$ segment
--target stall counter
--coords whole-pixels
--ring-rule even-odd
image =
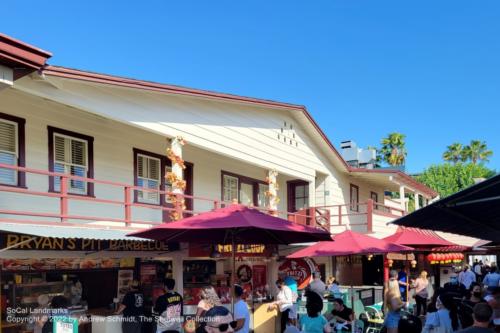
[[[254,303],[253,323],[254,333],[262,333],[277,332],[277,325],[279,325],[278,314],[279,314],[277,309],[269,310],[269,305],[272,303]]]

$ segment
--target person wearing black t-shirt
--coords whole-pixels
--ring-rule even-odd
[[[175,279],[165,279],[165,294],[160,296],[156,301],[154,309],[155,312],[158,316],[156,333],[180,333],[182,328],[183,314],[183,301],[182,296],[173,290],[175,286]]]
[[[333,302],[334,309],[331,313],[334,317],[335,318],[337,323],[339,324],[346,323],[345,328],[343,329],[350,331],[351,327],[350,323],[354,320],[354,317],[353,310],[345,306],[343,300],[338,298],[336,298]]]
[[[122,329],[123,333],[141,333],[142,325],[142,318],[144,315],[144,297],[139,287],[139,282],[134,280],[130,286],[130,290],[124,297],[121,304],[116,313],[118,314],[123,313]]]

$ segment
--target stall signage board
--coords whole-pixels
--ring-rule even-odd
[[[53,322],[53,333],[78,333],[78,323],[77,319],[66,317],[54,317]]]
[[[261,244],[236,244],[236,250],[235,255],[238,257],[271,257],[273,250],[273,246]],[[212,245],[206,244],[197,244],[189,243],[189,257],[209,257],[212,249]],[[217,244],[216,249],[220,252],[222,256],[227,257],[231,257],[232,253],[232,245],[227,245]]]
[[[407,261],[415,260],[415,255],[412,253],[406,253],[408,254],[402,253],[388,253],[387,255],[387,259],[396,260],[409,260]]]
[[[137,251],[160,252],[167,252],[179,250],[179,243],[167,243],[159,241],[122,240],[100,240],[96,239],[64,238],[42,237],[7,233],[2,233],[0,236],[0,248],[12,247],[12,250],[17,250],[70,251],[86,251],[90,252],[97,251]]]

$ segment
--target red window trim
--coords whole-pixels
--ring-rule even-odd
[[[17,165],[20,167],[25,167],[26,165],[25,137],[25,127],[26,119],[3,113],[0,113],[0,119],[1,119],[17,123],[18,133],[17,132],[18,152],[18,156]],[[17,185],[1,184],[3,186],[26,188],[26,176],[25,172],[18,172],[17,179]]]
[[[253,184],[253,191],[252,195],[253,199],[253,205],[256,206],[258,205],[258,195],[259,189],[258,185],[260,184],[269,185],[264,181],[234,173],[223,170],[221,170],[221,201],[225,200],[224,199],[224,176],[229,176],[234,177],[238,179],[238,201],[240,201],[240,195],[241,183]]]
[[[296,210],[295,204],[294,201],[296,197],[295,192],[295,186],[308,185],[309,185],[309,182],[303,180],[297,179],[293,180],[287,181],[287,211],[290,212],[295,212]],[[310,202],[308,197],[308,207]],[[311,195],[309,192],[309,196]]]
[[[359,212],[359,186],[350,183],[350,196],[349,207],[351,211]],[[356,200],[357,204],[356,207],[353,207],[352,205],[353,199],[352,201],[353,195],[353,188],[356,188]]]
[[[54,173],[54,140],[53,138],[55,133],[64,135],[87,141],[88,155],[88,167],[87,178],[94,179],[94,151],[93,147],[94,137],[71,131],[59,128],[48,126],[48,145],[49,167],[49,171]],[[82,195],[83,196],[94,197],[94,183],[88,181],[87,186],[87,193]],[[49,177],[49,192],[59,192],[55,190],[54,177]]]
[[[370,200],[371,198],[374,202],[374,208],[378,210],[379,209],[378,202],[379,204],[378,199],[378,193],[373,191],[370,191]],[[375,197],[375,199],[372,198]]]

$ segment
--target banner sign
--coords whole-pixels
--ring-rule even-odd
[[[69,238],[38,237],[26,235],[3,233],[0,236],[0,248],[12,247],[11,250],[32,250],[55,251],[83,251],[87,252],[108,251],[140,251],[165,252],[176,251],[180,248],[178,243],[166,243],[158,241],[122,240],[103,240],[91,239]],[[96,229],[96,233],[100,232]]]
[[[396,260],[410,261],[415,260],[415,255],[412,253],[402,254],[404,253],[387,253],[387,259]]]

